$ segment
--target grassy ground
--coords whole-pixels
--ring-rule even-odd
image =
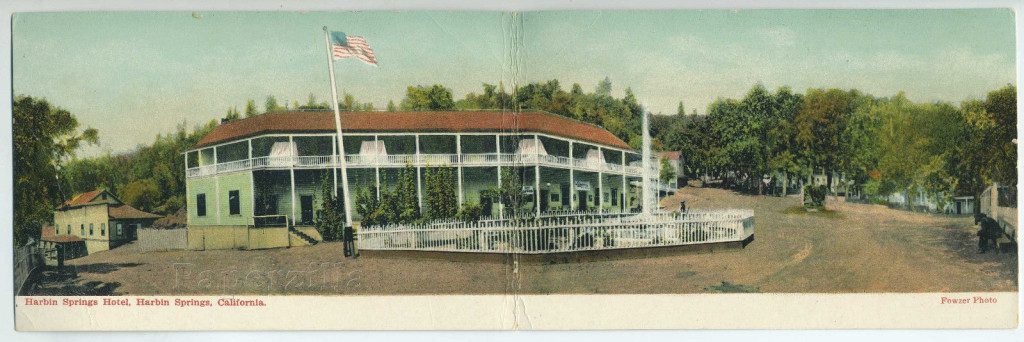
[[[255,251],[175,251],[140,253],[126,247],[73,260],[68,272],[48,272],[37,294],[379,294],[568,293],[691,293],[720,292],[791,292],[814,293],[869,292],[1017,291],[1017,254],[977,253],[972,220],[898,211],[883,206],[832,202],[826,212],[808,213],[793,208],[800,206],[799,199],[742,195],[719,189],[687,188],[663,202],[672,208],[682,197],[690,208],[752,208],[755,212],[756,240],[745,248],[700,254],[681,254],[640,259],[596,258],[592,261],[549,264],[517,263],[511,257],[502,261],[455,261],[443,259],[343,258],[339,243],[325,243],[309,247]]]

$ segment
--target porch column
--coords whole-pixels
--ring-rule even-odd
[[[622,187],[620,190],[620,200],[621,212],[626,212],[626,200],[627,196],[626,194],[627,190],[626,162],[626,152],[624,151],[620,154],[622,166]]]
[[[297,162],[296,157],[297,151],[297,147],[294,142],[293,136],[289,135],[288,137],[289,141],[289,149],[288,153],[290,157],[290,164],[293,168]]]
[[[290,174],[291,208],[291,215],[290,219],[293,225],[295,224],[296,206],[295,180],[294,168],[289,168]]]
[[[498,190],[497,197],[497,204],[499,211],[499,219],[503,219],[504,208],[501,199],[502,170],[501,148],[500,135],[496,134],[495,137],[496,144],[497,164],[497,184]]]
[[[378,154],[374,162],[375,177],[375,181],[376,197],[378,201],[381,199],[380,190],[380,177],[379,166],[380,158]],[[378,135],[374,135],[374,139],[375,145],[378,140]]]
[[[250,199],[251,208],[252,212],[250,213],[251,225],[255,226],[255,218],[254,220],[256,209],[255,200],[256,192],[254,179],[255,177],[254,171],[250,169],[249,173],[251,194]]]
[[[534,189],[535,195],[535,205],[537,217],[540,217],[541,212],[540,199],[540,186],[539,151],[536,150],[540,147],[540,142],[538,136],[534,135],[535,148],[535,152],[537,156],[534,161],[535,163],[535,185]]]
[[[458,205],[460,209],[463,204],[464,200],[463,187],[463,169],[462,164],[461,141],[461,135],[456,133],[456,151],[457,173],[457,180],[458,184],[457,188],[458,194]]]
[[[606,166],[602,164],[598,171],[598,189],[595,194],[596,204],[598,208],[598,213],[603,213],[603,203],[605,199],[603,195],[603,173],[601,170]],[[603,161],[603,152],[602,148],[598,145],[598,152]]]
[[[574,143],[570,139],[569,144],[569,193],[562,196],[568,195],[570,199],[570,208],[568,208],[568,211],[573,211],[579,206],[576,205],[575,196],[576,191],[575,187],[574,176],[575,161],[574,154]]]
[[[414,135],[415,141],[415,156],[414,160],[416,172],[417,201],[421,212],[423,211],[423,200],[421,180],[421,171],[422,165],[420,165],[420,137],[419,133]]]
[[[220,198],[219,177],[215,177],[215,190],[216,192],[214,196],[216,209],[216,219],[218,226],[221,222],[221,215]],[[217,154],[217,148],[215,145],[213,148],[213,174],[216,175],[217,173],[217,166],[218,161]]]

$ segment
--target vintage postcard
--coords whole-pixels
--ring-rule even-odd
[[[1010,8],[967,9],[609,10],[600,11],[24,12],[12,16],[13,239],[16,328],[23,331],[447,329],[562,329],[1013,328],[1018,325],[1016,17]]]

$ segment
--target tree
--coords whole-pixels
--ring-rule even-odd
[[[424,216],[429,220],[448,219],[453,218],[458,210],[457,198],[455,178],[451,167],[434,167],[426,169],[424,177],[424,184],[425,192],[424,199],[425,211]]]
[[[254,100],[248,98],[244,112],[245,116],[247,118],[255,116],[259,114],[258,109],[255,104]]]
[[[376,196],[376,186],[370,186],[368,187],[362,187],[355,191],[355,208],[356,212],[361,218],[360,222],[362,226],[372,226],[380,223],[378,219],[379,216],[378,211],[381,202]]]
[[[151,179],[143,179],[130,182],[121,187],[117,192],[121,200],[131,206],[144,211],[153,211],[159,202],[161,194],[161,190],[155,181]]]
[[[387,111],[390,112],[395,112],[397,111],[397,107],[394,102],[393,100],[389,100],[387,106]]]
[[[81,130],[77,118],[67,110],[53,106],[44,99],[20,95],[15,97],[13,105],[13,121],[14,221],[14,239],[17,244],[25,243],[29,237],[39,237],[41,226],[51,221],[53,208],[71,195],[61,188],[62,181],[58,179],[59,170],[67,159],[75,156],[76,151],[84,144],[98,144],[98,132],[92,128]]]
[[[994,123],[994,127],[988,132],[991,137],[992,146],[988,159],[992,166],[987,172],[993,181],[1008,185],[1017,185],[1017,168],[1016,164],[1017,146],[1014,141],[1017,137],[1016,124],[1016,87],[1012,84],[988,93],[984,103],[985,111]]]
[[[839,169],[840,162],[849,152],[842,139],[842,134],[855,105],[856,91],[849,92],[837,89],[810,89],[804,97],[803,105],[795,118],[796,134],[797,141],[809,152],[808,161],[813,168],[820,167],[825,171],[829,188],[832,189],[833,173]]]
[[[686,113],[684,105],[682,101],[681,101],[678,103],[676,115],[681,116],[687,115],[686,114]]]
[[[264,112],[267,113],[271,112],[280,111],[284,109],[278,104],[277,98],[272,95],[268,95],[265,101],[264,108]]]
[[[345,111],[353,111],[358,110],[358,105],[353,95],[348,93],[344,93],[342,97],[342,103],[340,104],[340,108]]]
[[[439,84],[428,87],[426,86],[411,86],[407,88],[406,97],[400,102],[400,109],[408,111],[430,111],[449,110],[454,109],[455,104],[450,90]]]
[[[317,211],[314,225],[325,241],[336,241],[342,239],[346,221],[343,204],[335,194],[333,183],[326,177],[322,177],[320,184],[320,192],[321,204]]]
[[[505,216],[514,218],[518,216],[525,202],[520,175],[511,168],[501,168],[502,183],[499,186],[498,194],[501,202],[504,208]]]
[[[766,129],[767,141],[770,151],[768,162],[768,169],[782,174],[781,180],[782,196],[787,195],[789,184],[790,175],[799,173],[802,169],[804,152],[799,148],[800,145],[796,142],[794,120],[802,105],[803,99],[802,94],[795,94],[787,87],[782,87],[777,90],[774,96],[775,102],[775,113],[770,124]]]
[[[396,196],[396,202],[398,217],[399,222],[409,223],[418,220],[421,216],[419,204],[417,197],[416,179],[417,175],[415,168],[410,165],[406,165],[403,169],[399,171],[398,181],[394,189]]]
[[[611,96],[612,84],[609,77],[606,76],[603,80],[599,82],[594,93],[598,96]]]
[[[229,107],[223,120],[225,122],[229,122],[237,120],[240,118],[240,114],[237,109],[236,107]]]
[[[326,110],[331,108],[329,103],[323,102],[325,103],[318,102],[314,94],[310,93],[305,104],[296,107],[297,109],[308,110]]]
[[[677,178],[676,172],[670,160],[666,158],[661,158],[660,161],[659,176],[659,180],[664,183],[668,183]]]

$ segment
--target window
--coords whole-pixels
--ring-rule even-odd
[[[67,226],[67,234],[70,235],[71,235],[71,226],[69,223]]]
[[[89,234],[90,236],[94,235],[94,228],[93,223],[90,223],[89,226]]]
[[[121,223],[117,223],[116,230],[116,234],[119,236],[123,236],[123,224]]]
[[[106,234],[106,223],[100,223],[100,234],[101,236],[105,236]]]
[[[232,190],[228,192],[229,208],[229,215],[240,215],[239,190]]]
[[[206,199],[205,194],[197,194],[196,199],[196,210],[197,216],[202,217],[206,216]]]
[[[85,236],[85,228],[84,224],[81,224],[80,230],[80,234],[81,236]]]
[[[561,200],[560,194],[556,193],[551,193],[550,196],[550,201],[553,202],[560,202]]]

